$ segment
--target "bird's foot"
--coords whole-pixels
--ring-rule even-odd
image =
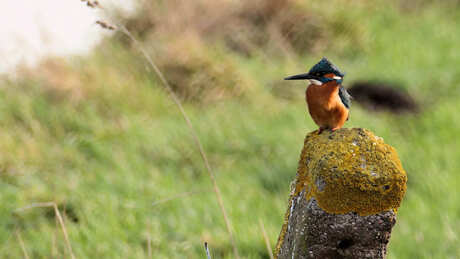
[[[332,128],[331,131],[333,132],[341,128],[339,127],[334,127],[336,128]]]
[[[319,135],[327,128],[322,127],[321,126],[318,130],[318,135]]]

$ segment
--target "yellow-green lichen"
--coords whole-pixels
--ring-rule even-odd
[[[341,129],[335,132],[325,131],[320,135],[315,131],[310,133],[306,136],[298,167],[296,179],[291,186],[291,190],[288,207],[284,217],[284,221],[275,250],[276,259],[284,242],[285,235],[288,231],[289,219],[297,198],[305,192],[305,199],[315,198],[322,209],[329,213],[339,214],[355,212],[362,216],[374,214],[390,210],[396,211],[399,207],[406,190],[407,177],[394,148],[384,143],[382,138],[376,136],[368,130],[356,128],[354,129]]]
[[[295,191],[294,196],[302,190],[306,190],[305,199],[315,198],[322,209],[329,213],[341,214],[342,213],[355,212],[361,215],[369,215],[392,209],[396,211],[400,204],[405,193],[407,177],[402,167],[396,152],[392,147],[384,143],[382,138],[377,137],[370,131],[363,129],[341,129],[335,132],[326,131],[319,135],[315,132],[309,133],[306,137],[299,164]]]

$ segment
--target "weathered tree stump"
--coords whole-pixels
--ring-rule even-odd
[[[315,132],[309,133],[306,137],[299,164],[296,178],[292,186],[288,209],[285,215],[285,222],[282,228],[275,251],[276,258],[385,258],[387,245],[391,235],[391,231],[396,221],[396,212],[399,207],[406,190],[407,176],[401,165],[395,150],[369,131],[362,129],[341,129],[335,132],[326,131],[319,135]]]

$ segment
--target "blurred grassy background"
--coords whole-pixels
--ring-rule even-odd
[[[278,236],[287,204],[290,181],[294,178],[304,135],[317,128],[307,114],[304,99],[305,82],[286,83],[281,80],[285,76],[303,72],[323,56],[327,56],[346,72],[345,87],[356,80],[379,80],[392,82],[415,98],[420,106],[420,113],[393,114],[388,112],[371,112],[354,103],[347,127],[362,127],[370,129],[396,148],[409,177],[407,194],[400,210],[389,248],[389,258],[460,258],[460,196],[456,194],[460,184],[459,102],[460,92],[460,10],[458,1],[401,0],[353,1],[239,1],[183,0],[140,2],[137,16],[123,18],[124,23],[146,46],[182,100],[198,132],[215,171],[234,230],[240,254],[245,258],[268,258],[258,221],[262,219],[273,246]],[[215,258],[233,258],[230,241],[207,174],[184,120],[135,46],[120,33],[106,39],[86,57],[48,58],[35,68],[21,68],[14,78],[3,76],[0,82],[0,183],[2,191],[0,198],[0,258],[20,258],[22,253],[15,231],[19,232],[31,258],[61,258],[68,255],[62,234],[51,209],[37,208],[18,213],[13,211],[35,202],[56,201],[63,212],[72,247],[77,258],[147,258],[150,239],[153,258],[204,258],[203,242],[208,241]]]

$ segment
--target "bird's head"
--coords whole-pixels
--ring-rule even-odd
[[[335,80],[338,84],[342,83],[344,75],[335,65],[330,62],[327,58],[323,57],[320,61],[311,68],[308,73],[300,74],[284,78],[287,80],[305,80],[305,79],[309,80],[312,84],[319,85]]]

